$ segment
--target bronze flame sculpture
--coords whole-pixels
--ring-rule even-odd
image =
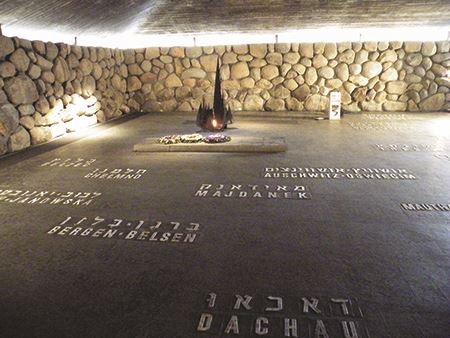
[[[223,100],[221,89],[220,73],[219,60],[218,56],[217,62],[215,82],[213,107],[212,109],[207,105],[203,103],[200,106],[197,114],[197,118],[196,123],[202,130],[207,131],[220,132],[227,128],[227,125],[232,123],[232,113],[229,107],[225,107],[224,98]]]

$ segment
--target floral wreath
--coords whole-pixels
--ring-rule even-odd
[[[158,143],[169,145],[171,144],[184,143],[223,143],[231,141],[231,137],[227,136],[228,135],[216,134],[208,135],[204,137],[197,133],[193,133],[195,134],[191,134],[179,135],[177,134],[164,136],[158,139]]]

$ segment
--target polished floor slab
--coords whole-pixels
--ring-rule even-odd
[[[260,337],[448,337],[450,312],[450,230],[450,114],[407,114],[346,115],[341,121],[318,121],[314,119],[237,117],[231,137],[284,137],[289,146],[288,152],[270,154],[208,153],[156,153],[134,152],[132,147],[145,138],[196,131],[194,116],[161,115],[142,115],[93,128],[90,133],[63,139],[0,160],[0,333],[6,337]]]

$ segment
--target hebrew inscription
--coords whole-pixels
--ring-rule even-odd
[[[142,178],[145,173],[149,170],[141,168],[137,169],[126,168],[116,168],[112,169],[106,168],[95,168],[87,174],[82,177],[90,179],[111,180],[136,180]],[[70,158],[66,159],[56,158],[52,160],[41,164],[41,166],[46,167],[71,167],[75,168],[80,167],[88,167],[92,165],[97,159],[81,159],[83,158],[73,159]]]
[[[27,190],[4,189],[0,189],[0,202],[19,204],[36,204],[43,205],[41,204],[60,205],[83,206],[88,206],[103,193],[96,192],[67,192]]]
[[[340,168],[318,167],[265,167],[263,175],[264,178],[289,178],[312,179],[357,179],[380,180],[414,180],[418,178],[406,169],[380,168]]]
[[[62,167],[87,167],[89,166],[97,160],[95,159],[85,159],[81,158],[73,159],[70,158],[66,159],[56,158],[52,160],[41,164],[41,166],[46,166],[55,167],[53,166]]]
[[[377,145],[373,145],[374,148],[378,150],[385,152],[429,152],[442,151],[442,147],[434,145],[412,144],[388,144],[384,145],[380,144],[375,144]]]
[[[196,242],[199,236],[200,224],[193,222],[185,223],[174,221],[146,221],[142,220],[110,219],[99,216],[93,218],[68,216],[57,225],[51,228],[47,233],[54,236],[109,239],[119,239],[145,242],[174,243],[180,243],[187,244]]]
[[[240,184],[202,184],[196,191],[194,195],[196,197],[228,198],[249,199],[285,199],[302,200],[311,198],[311,194],[307,192],[307,187],[302,185],[262,185]]]
[[[288,298],[277,295],[270,295],[262,297],[243,294],[237,294],[233,296],[222,296],[215,293],[209,293],[205,298],[203,311],[199,316],[196,325],[197,333],[207,336],[216,336],[229,335],[245,337],[256,337],[260,336],[273,337],[313,337],[364,338],[369,336],[363,321],[362,312],[356,299],[347,297],[315,297],[305,296],[297,298]]]
[[[377,121],[380,120],[413,120],[414,118],[405,114],[363,114],[360,116],[364,119],[373,120]]]
[[[367,130],[388,131],[395,130],[397,131],[404,130],[408,127],[407,126],[399,124],[397,124],[389,122],[375,122],[369,121],[371,122],[348,122],[349,126],[356,130]]]
[[[435,154],[434,156],[438,158],[446,161],[450,161],[450,155],[444,154]]]
[[[401,205],[404,210],[409,211],[450,211],[450,204],[436,204],[432,203],[430,204],[420,203],[422,204],[416,203],[402,203]]]

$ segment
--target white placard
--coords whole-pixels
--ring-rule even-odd
[[[331,92],[330,94],[329,109],[329,119],[332,120],[339,120],[341,116],[341,93],[339,92]]]

